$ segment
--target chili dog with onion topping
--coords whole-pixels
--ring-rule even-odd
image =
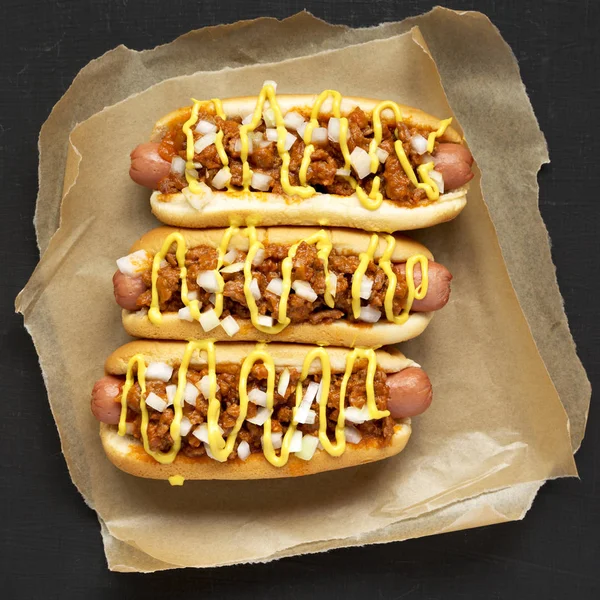
[[[452,119],[440,120],[421,111],[389,101],[344,97],[334,90],[327,90],[319,95],[276,95],[276,83],[266,80],[258,97],[233,98],[224,100],[195,101],[193,106],[175,110],[156,123],[149,142],[142,143],[131,152],[130,176],[134,181],[153,190],[151,204],[154,214],[166,224],[184,227],[223,227],[231,224],[292,225],[328,225],[389,232],[427,227],[452,219],[465,207],[468,182],[472,179],[473,158],[458,132],[449,125]]]
[[[332,345],[377,347],[400,342],[415,337],[425,329],[435,311],[441,309],[448,301],[452,276],[444,266],[434,261],[428,249],[407,237],[371,234],[343,229],[285,228],[238,228],[198,230],[163,227],[146,233],[131,249],[132,253],[118,260],[113,282],[116,301],[123,309],[123,323],[128,333],[136,337],[185,340],[204,339],[243,341],[281,341]]]
[[[106,455],[117,467],[133,475],[182,483],[184,479],[259,479],[306,475],[375,461],[395,455],[404,448],[411,434],[410,418],[425,411],[432,401],[431,383],[423,369],[396,350],[324,348],[306,345],[191,342],[135,341],[119,348],[105,362],[106,375],[93,386],[91,410],[100,423],[101,438]]]

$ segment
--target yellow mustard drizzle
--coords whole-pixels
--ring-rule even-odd
[[[283,438],[280,453],[276,453],[272,440],[271,417],[274,405],[275,371],[274,361],[265,344],[257,344],[242,363],[239,381],[239,415],[233,428],[225,441],[219,429],[220,402],[216,397],[217,386],[215,348],[214,341],[188,341],[178,372],[177,388],[173,403],[174,416],[170,429],[173,445],[170,451],[163,453],[150,450],[148,443],[148,413],[145,402],[146,393],[145,360],[142,354],[135,354],[129,361],[121,398],[121,411],[118,433],[121,437],[126,434],[127,396],[134,383],[134,367],[137,367],[137,376],[141,391],[140,408],[142,413],[141,434],[145,451],[161,464],[169,464],[174,461],[181,447],[180,423],[183,415],[182,402],[190,362],[194,352],[206,351],[208,375],[210,383],[209,390],[207,421],[210,454],[219,462],[225,462],[234,449],[238,434],[247,416],[249,402],[247,384],[252,368],[256,362],[261,361],[267,370],[266,408],[270,413],[264,424],[263,443],[263,455],[275,467],[283,467],[289,460],[291,439],[297,428],[295,417],[303,397],[303,383],[308,376],[311,365],[317,359],[321,365],[321,381],[320,396],[316,399],[319,405],[319,427],[318,436],[324,450],[332,456],[340,456],[346,449],[345,422],[345,404],[347,385],[357,359],[367,358],[366,395],[370,419],[379,419],[389,416],[389,410],[381,411],[377,408],[374,387],[374,378],[377,365],[375,350],[358,348],[348,351],[345,369],[340,390],[340,401],[335,434],[335,444],[327,437],[327,416],[326,412],[331,380],[331,368],[328,352],[323,348],[317,347],[308,352],[304,359],[300,378],[296,387],[296,402],[293,412],[294,417]],[[180,475],[174,475],[168,478],[171,485],[182,485],[185,479]]]
[[[250,124],[240,126],[240,132],[242,171],[242,186],[244,191],[249,191],[252,178],[252,171],[248,162],[249,146],[249,133],[254,131],[261,122],[264,107],[267,101],[274,112],[277,134],[277,149],[282,162],[280,177],[282,188],[286,194],[306,199],[316,194],[316,190],[307,183],[307,174],[314,147],[311,143],[314,128],[319,126],[318,117],[320,109],[327,98],[332,97],[332,115],[340,120],[339,144],[345,162],[344,169],[349,169],[351,165],[348,143],[348,119],[341,116],[342,95],[336,90],[326,90],[319,94],[311,110],[311,120],[307,123],[303,136],[305,148],[299,171],[300,186],[291,185],[289,175],[290,154],[285,148],[287,132],[282,113],[277,101],[275,89],[272,83],[265,82],[260,92]],[[412,184],[419,188],[424,189],[429,200],[437,200],[440,194],[437,185],[427,174],[433,167],[432,163],[421,165],[417,170],[422,182],[420,183],[403,149],[401,140],[397,140],[394,145],[395,151],[402,167]],[[376,152],[382,138],[381,112],[386,109],[391,109],[394,113],[397,123],[402,121],[402,115],[398,104],[392,101],[382,101],[374,107],[372,119],[374,134],[369,146],[371,172],[376,173],[379,166],[379,161]],[[203,102],[195,100],[190,118],[184,125],[183,130],[186,135],[186,178],[190,189],[194,194],[203,192],[197,180],[193,175],[194,139],[191,127],[197,122],[199,109]],[[343,177],[350,183],[362,205],[369,210],[377,210],[383,202],[383,196],[380,192],[381,183],[379,175],[374,177],[371,190],[368,194],[352,176]],[[427,150],[430,154],[434,148],[435,140],[444,134],[452,119],[441,120],[437,130],[430,133],[427,140]],[[219,129],[215,143],[216,148],[224,168],[229,171],[229,162],[223,144],[223,131]],[[212,99],[216,114],[225,120],[225,116],[220,100]],[[234,189],[228,184],[228,190]]]
[[[181,486],[185,483],[185,478],[181,475],[173,475],[168,478],[168,480],[171,486]]]
[[[369,245],[367,251],[359,254],[359,265],[353,276],[351,293],[352,295],[352,303],[353,315],[355,319],[359,318],[361,310],[361,304],[360,291],[362,279],[368,267],[369,262],[373,260],[375,252],[379,243],[379,238],[377,234],[373,234],[370,239]]]

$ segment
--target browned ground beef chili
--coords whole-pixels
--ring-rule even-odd
[[[238,389],[240,365],[219,365],[217,375],[217,397],[221,403],[220,425],[227,435],[234,426],[240,410]],[[292,416],[292,409],[295,405],[295,389],[299,379],[299,371],[290,369],[290,382],[284,396],[278,395],[277,390],[280,373],[276,374],[274,401],[274,409],[271,422],[273,432],[286,432]],[[206,421],[209,402],[200,393],[194,407],[184,402],[183,413],[194,426],[182,440],[181,452],[188,457],[202,456],[206,453],[202,442],[192,434],[196,426]],[[175,410],[170,406],[161,413],[149,407],[148,442],[152,450],[166,452],[170,450],[173,442],[169,431]],[[347,385],[345,405],[360,408],[366,403],[366,360],[358,360]],[[394,431],[394,421],[390,416],[356,425],[363,437],[389,443]],[[334,440],[339,407],[342,374],[332,374],[330,391],[327,406],[327,432],[330,439]],[[244,421],[229,459],[235,459],[238,443],[245,439],[253,452],[262,452],[261,439],[263,427]],[[139,406],[141,390],[137,382],[130,389],[127,399],[127,421],[133,425],[133,436],[140,439],[141,414]],[[386,410],[389,393],[385,372],[378,367],[374,379],[374,389],[378,410]],[[248,391],[258,387],[266,392],[267,371],[262,363],[256,363],[248,379]],[[170,382],[146,381],[147,393],[153,392],[166,401],[166,385],[177,384],[178,373],[176,368]],[[318,434],[319,426],[319,406],[315,400],[311,407],[318,414],[313,425],[302,424],[297,427],[304,433]],[[187,380],[196,385],[209,371],[205,368],[200,370],[188,370]],[[311,381],[320,382],[320,375],[316,374],[307,378],[303,383],[304,390]],[[250,401],[247,416],[251,418],[257,413],[257,406]]]
[[[318,258],[315,246],[302,242],[299,246],[293,261],[292,281],[299,280],[307,281],[318,296],[316,302],[310,302],[293,293],[289,296],[287,314],[292,323],[318,323],[329,322],[344,318],[353,321],[351,288],[353,275],[359,264],[358,256],[341,254],[334,249],[330,252],[328,269],[337,276],[337,291],[335,297],[335,306],[331,309],[324,301],[325,279],[322,261]],[[272,279],[281,277],[281,265],[289,250],[287,245],[265,243],[265,258],[262,264],[252,267],[252,272],[258,283],[262,296],[257,302],[259,314],[278,315],[279,297],[266,289]],[[157,290],[161,311],[172,312],[184,307],[180,294],[180,272],[174,252],[169,252],[165,258],[166,264],[158,270]],[[197,246],[186,252],[187,281],[189,291],[196,291],[203,310],[212,309],[209,299],[211,294],[199,287],[196,280],[201,271],[216,269],[217,263],[217,250],[207,246]],[[230,274],[222,273],[224,280],[224,306],[223,317],[231,315],[246,319],[250,317],[244,292],[244,272]],[[365,274],[374,281],[369,305],[384,312],[384,299],[389,281],[381,268],[371,261]],[[392,267],[398,278],[393,303],[394,314],[400,314],[407,292],[406,281],[398,263]],[[137,298],[138,308],[150,307],[151,299],[151,268],[142,273],[142,278],[148,289]],[[245,260],[246,254],[239,251],[236,262]]]
[[[380,190],[384,197],[400,205],[409,206],[423,205],[429,202],[425,192],[412,184],[404,172],[394,150],[396,123],[383,120],[381,147],[389,153],[387,160],[379,168],[377,173],[381,178]],[[307,173],[307,182],[319,192],[347,196],[353,193],[351,185],[342,177],[336,175],[336,170],[344,167],[344,161],[339,144],[329,140],[323,144],[316,144]],[[215,124],[224,134],[223,142],[232,175],[231,185],[242,186],[242,166],[239,150],[235,150],[242,119],[237,117],[225,121],[205,108],[199,112],[199,120],[205,120]],[[276,142],[265,143],[261,146],[257,144],[248,159],[252,171],[269,175],[273,178],[269,192],[283,193],[280,177],[281,160],[277,151]],[[349,115],[348,146],[350,153],[357,146],[367,151],[373,135],[371,118],[357,106]],[[209,185],[222,164],[214,144],[194,156],[199,180]],[[166,133],[159,148],[159,154],[166,160],[170,160],[176,155],[186,158],[186,139],[179,124]],[[397,127],[399,139],[403,142],[404,150],[414,169],[422,162],[422,156],[413,151],[409,142],[412,135],[419,134],[427,137],[431,130],[402,123]],[[299,137],[290,150],[290,184],[299,185],[298,175],[305,146]],[[172,172],[159,182],[159,191],[164,194],[180,192],[187,185],[186,178]],[[370,191],[374,174],[361,181],[365,190]],[[320,115],[319,122],[320,127],[327,127],[330,115]],[[255,131],[264,133],[266,125],[262,122]]]

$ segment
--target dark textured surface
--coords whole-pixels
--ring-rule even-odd
[[[0,97],[0,171],[2,182],[0,209],[0,369],[4,410],[0,422],[0,442],[4,463],[0,477],[2,511],[1,588],[3,598],[127,598],[189,595],[216,598],[446,598],[596,598],[600,592],[600,499],[598,470],[600,441],[597,411],[592,405],[587,435],[576,461],[582,479],[551,482],[542,489],[525,521],[387,545],[337,551],[261,565],[197,571],[175,571],[146,576],[109,573],[105,564],[98,524],[93,512],[87,508],[68,477],[31,340],[13,310],[14,297],[27,280],[38,259],[32,222],[37,186],[37,132],[53,106],[85,63],[121,43],[137,50],[164,43],[193,28],[267,15],[285,17],[304,8],[331,22],[363,27],[428,11],[435,3],[422,1],[271,1],[200,2],[173,0],[168,2],[4,0],[0,6],[2,18]],[[582,359],[593,385],[600,383],[598,308],[598,236],[600,207],[598,203],[600,88],[597,72],[600,56],[597,26],[600,21],[599,3],[592,1],[504,2],[492,1],[448,2],[449,8],[481,10],[491,18],[515,52],[538,119],[548,139],[552,163],[540,172],[540,207],[553,241],[553,254],[569,320]]]

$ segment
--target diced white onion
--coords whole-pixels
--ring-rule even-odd
[[[215,143],[216,139],[216,133],[208,133],[197,140],[194,145],[194,150],[196,154],[200,154],[204,149],[211,145]]]
[[[389,108],[386,108],[381,111],[381,117],[386,120],[389,121],[395,120],[395,114],[393,110]]]
[[[263,83],[263,87],[268,86],[272,86],[275,92],[277,88],[277,83],[273,80],[265,80]]]
[[[215,456],[212,453],[209,443],[204,443],[203,445],[205,449],[206,453],[208,457],[214,460],[217,460]]]
[[[363,275],[361,279],[360,288],[360,298],[367,300],[370,298],[372,291],[374,280],[367,276]]]
[[[328,132],[328,138],[333,142],[339,142],[340,130],[340,118],[331,117],[329,121],[327,130]]]
[[[374,323],[378,322],[381,317],[381,311],[369,306],[361,307],[359,319],[365,322]]]
[[[214,306],[216,306],[216,293],[212,293],[209,295],[208,302]]]
[[[169,382],[171,378],[173,372],[173,368],[167,364],[163,362],[150,362],[147,367],[145,375],[146,379],[155,380],[159,380],[165,382]]]
[[[252,265],[255,266],[259,266],[264,262],[265,258],[265,250],[262,248],[258,248],[252,260]]]
[[[200,163],[193,163],[196,168],[188,169],[185,170],[185,173],[192,177],[192,178],[197,179],[199,178],[199,173],[197,169],[199,169],[203,167],[204,166]]]
[[[196,291],[190,291],[192,292],[188,292],[187,296],[189,301],[193,301],[198,299],[198,292]]]
[[[274,322],[273,318],[271,316],[265,315],[258,315],[257,320],[257,324],[262,326],[265,327],[272,327]]]
[[[301,280],[297,280],[292,283],[292,287],[298,296],[310,302],[314,302],[318,297],[309,283]]]
[[[174,156],[171,161],[171,173],[182,175],[185,173],[186,165],[186,161],[179,156]]]
[[[328,138],[328,129],[323,127],[318,127],[313,129],[312,133],[311,142],[317,144],[323,144],[327,142]]]
[[[439,190],[439,193],[442,194],[444,193],[444,181],[442,173],[439,172],[434,170],[431,170],[428,174],[431,179],[435,182]]]
[[[239,443],[237,450],[238,457],[243,461],[244,461],[250,456],[251,452],[249,444],[244,440]]]
[[[216,133],[217,131],[217,126],[209,121],[204,120],[200,120],[195,127],[195,131],[199,133],[205,135],[203,134]]]
[[[203,167],[202,163],[198,162],[193,162],[193,165],[195,169],[202,169]]]
[[[196,281],[199,286],[208,292],[217,292],[219,288],[216,271],[212,270],[207,270],[203,271],[200,271],[197,277]]]
[[[290,372],[286,367],[281,373],[278,382],[277,392],[280,396],[284,396],[289,384],[290,378]]]
[[[268,191],[272,180],[271,176],[263,173],[253,172],[251,180],[251,187],[257,190],[264,191]]]
[[[302,450],[294,454],[299,458],[305,460],[310,460],[313,456],[317,448],[319,442],[319,438],[315,436],[310,435],[306,435],[302,437]]]
[[[206,444],[210,443],[209,442],[208,429],[208,425],[206,422],[201,424],[194,430],[193,435],[198,439]],[[224,430],[219,426],[217,427],[222,435]]]
[[[263,111],[263,118],[267,127],[271,128],[275,127],[276,123],[275,114],[273,108],[269,107],[264,110]]]
[[[189,306],[185,306],[178,310],[178,318],[181,320],[185,320],[191,322],[195,321],[191,314],[191,310]]]
[[[261,293],[259,287],[258,282],[256,278],[251,279],[250,287],[250,291],[252,295],[255,300],[259,300],[261,297]]]
[[[159,264],[159,268],[165,268],[169,266],[169,262],[165,259],[162,259]]]
[[[361,409],[351,406],[346,407],[345,412],[345,421],[356,424],[361,424],[366,421],[370,420],[369,410],[367,405],[365,404]]]
[[[184,391],[183,397],[184,401],[191,405],[195,407],[196,403],[196,399],[198,398],[199,392],[198,388],[194,385],[188,381],[185,386]]]
[[[247,418],[247,421],[254,424],[258,426],[262,426],[270,416],[270,411],[266,407],[262,407],[257,410],[257,412],[255,416],[251,418]]]
[[[200,193],[193,193],[188,186],[182,190],[182,193],[190,205],[198,211],[202,210],[211,200],[213,197],[213,192],[209,186],[203,182],[198,182],[197,185],[200,189]]]
[[[243,271],[245,263],[243,262],[238,262],[226,266],[221,269],[220,272],[229,274],[237,272]]]
[[[247,125],[251,123],[253,118],[254,112],[252,112],[242,119],[242,125]]]
[[[332,296],[335,297],[336,296],[337,288],[337,277],[335,273],[330,272],[329,275],[329,279],[331,291]]]
[[[289,111],[284,117],[284,123],[287,129],[293,130],[297,130],[301,125],[305,123],[305,119],[302,115],[295,111]]]
[[[210,390],[210,379],[208,375],[204,375],[201,379],[198,384],[199,389],[205,399],[209,400]]]
[[[177,389],[177,385],[172,384],[166,386],[166,391],[168,403],[166,404],[169,406],[173,404]]]
[[[184,437],[189,433],[192,427],[192,424],[188,417],[184,416],[181,418],[180,425],[180,434],[183,438]]]
[[[199,321],[201,326],[205,332],[211,331],[217,327],[220,323],[219,318],[213,308],[200,314],[200,318]]]
[[[267,128],[265,132],[266,139],[272,142],[277,142],[278,140],[278,133],[276,128]]]
[[[297,132],[300,137],[300,138],[304,139],[304,134],[308,123],[304,122],[298,126],[297,131]]]
[[[211,183],[214,188],[219,189],[223,189],[231,181],[232,175],[230,171],[227,167],[223,167],[217,172],[213,178]]]
[[[422,155],[427,151],[427,146],[428,142],[426,138],[419,134],[416,134],[411,137],[410,142],[411,147],[417,154]]]
[[[337,176],[348,177],[352,174],[351,173],[350,169],[347,169],[341,168],[336,170],[336,174]]]
[[[312,409],[307,412],[307,413],[305,421],[305,424],[311,425],[315,423],[316,417],[316,412]]]
[[[286,136],[284,142],[284,150],[289,151],[295,142],[296,142],[297,138],[296,136],[289,132],[286,132]]]
[[[306,421],[307,415],[316,396],[319,389],[319,385],[315,382],[310,382],[305,393],[303,398],[300,404],[296,410],[296,413],[294,417],[294,421],[299,424],[303,424],[307,422]]]
[[[292,435],[289,448],[290,453],[295,452],[300,452],[302,449],[302,441],[303,435],[300,430],[296,430]]]
[[[380,163],[385,163],[389,155],[389,152],[379,147],[376,150],[376,154],[378,158]]]
[[[273,447],[273,449],[280,449],[282,445],[282,441],[283,433],[281,432],[275,432],[271,434],[271,439]],[[264,436],[265,435],[261,436],[261,444],[265,445],[264,444]]]
[[[433,157],[431,154],[427,153],[423,155],[421,161],[422,164],[426,164],[431,162],[435,162]]]
[[[362,179],[366,177],[370,174],[370,157],[368,153],[360,147],[356,146],[350,155],[351,163],[359,179]]]
[[[283,280],[280,278],[273,278],[269,283],[266,288],[266,290],[278,296],[281,296],[283,291]]]
[[[248,394],[248,398],[250,402],[252,402],[257,405],[263,407],[267,407],[267,393],[257,388],[253,388]]]
[[[232,249],[227,252],[223,257],[223,262],[225,265],[229,265],[235,262],[238,256],[238,252],[236,250]]]
[[[221,325],[223,329],[229,337],[233,337],[240,329],[240,327],[233,316],[229,315],[221,321]]]
[[[167,406],[167,402],[165,401],[156,394],[154,392],[150,392],[145,399],[146,405],[147,405],[161,413],[164,411]]]
[[[124,274],[130,276],[134,276],[147,269],[150,265],[151,256],[144,250],[139,250],[128,255],[118,259],[116,262],[119,271]]]
[[[344,429],[346,440],[349,443],[353,444],[357,444],[362,440],[362,435],[359,430],[352,426],[346,426]]]

